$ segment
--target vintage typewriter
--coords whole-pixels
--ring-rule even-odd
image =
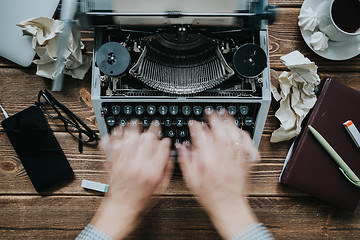
[[[148,128],[152,120],[162,126],[162,136],[170,137],[174,143],[191,141],[187,126],[192,119],[205,122],[204,115],[215,111],[221,115],[226,110],[232,115],[237,126],[249,132],[258,147],[271,100],[270,85],[268,42],[267,22],[275,18],[275,9],[263,1],[227,1],[235,4],[239,9],[226,12],[185,11],[169,7],[168,11],[163,11],[163,7],[171,1],[158,0],[149,5],[149,1],[143,1],[146,6],[140,7],[137,1],[118,1],[118,6],[102,4],[97,1],[82,1],[79,16],[82,25],[94,27],[94,51],[92,73],[92,101],[101,136],[107,135],[115,126],[135,123],[131,119],[138,119],[144,128]],[[172,1],[176,5],[181,5],[193,10],[192,3],[200,4],[200,8],[207,10],[210,3],[230,5],[224,1],[185,1]],[[158,5],[160,10],[156,12]]]

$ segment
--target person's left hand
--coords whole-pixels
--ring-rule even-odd
[[[170,180],[173,169],[173,161],[170,160],[170,149],[171,141],[167,138],[160,140],[159,134],[161,130],[160,126],[155,126],[154,121],[148,130],[143,132],[139,122],[133,120],[125,127],[119,127],[115,128],[111,135],[103,145],[109,165],[111,180],[109,190],[100,208],[92,221],[93,225],[107,234],[114,239],[121,239],[127,236],[136,226],[137,221],[142,213],[151,206],[152,202],[151,197],[155,192],[159,192],[165,190]]]

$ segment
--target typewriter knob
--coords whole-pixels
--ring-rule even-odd
[[[107,42],[101,46],[97,52],[96,57],[96,64],[103,73],[112,76],[118,76],[124,73],[128,68],[130,66],[131,60],[130,54],[124,46],[117,42]]]
[[[249,44],[245,44],[240,47],[234,54],[233,59],[233,64],[236,72],[241,76],[247,78],[252,78],[256,77],[261,74],[267,65],[267,57],[265,52],[259,45],[250,43]]]

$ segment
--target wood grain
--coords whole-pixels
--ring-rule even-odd
[[[31,196],[0,196],[0,214],[7,217],[0,218],[0,235],[5,239],[73,239],[92,218],[103,197],[93,196],[51,196],[47,197]],[[328,204],[313,198],[304,198],[250,197],[248,199],[259,220],[267,226],[276,239],[349,239],[360,234],[359,223],[359,210],[353,213],[344,212],[340,210],[335,210]],[[157,205],[146,215],[144,220],[128,239],[174,239],[174,235],[178,239],[201,239],[220,239],[207,215],[193,197],[159,196]]]
[[[5,134],[0,126],[0,217],[0,239],[73,239],[91,219],[103,198],[102,194],[82,189],[80,185],[82,179],[109,183],[108,173],[104,165],[106,161],[100,146],[85,146],[83,154],[78,153],[77,142],[65,131],[61,122],[47,119],[75,173],[75,177],[40,196],[35,191],[23,167]],[[360,235],[360,208],[352,213],[338,209],[305,193],[278,183],[278,178],[291,141],[274,144],[269,143],[271,133],[280,126],[274,115],[280,103],[273,101],[268,115],[259,149],[261,157],[253,166],[248,178],[249,184],[247,191],[249,201],[257,216],[268,228],[276,239],[355,239]],[[221,239],[206,214],[183,182],[181,170],[177,167],[166,192],[156,196],[159,202],[147,215],[129,239]],[[330,77],[360,91],[360,55],[348,61],[330,61],[317,56],[303,41],[297,23],[297,18],[303,0],[270,0],[269,4],[278,5],[278,18],[274,25],[269,26],[270,54],[270,67],[280,73],[287,69],[281,61],[280,57],[294,50],[298,50],[319,66],[318,72],[322,79]],[[21,67],[5,59],[0,57],[0,104],[12,115],[36,102],[39,89],[50,89],[53,81],[36,76],[36,67],[33,63],[28,69]],[[75,80],[65,76],[64,91],[52,94],[89,125],[92,129],[97,130],[90,98],[91,73],[89,72],[83,81]],[[93,39],[93,31],[82,31],[82,39],[90,55],[92,53]],[[0,112],[0,122],[4,117]]]
[[[106,183],[109,183],[108,174],[105,165],[106,161],[103,152],[100,147],[96,148],[85,146],[83,154],[79,154],[77,148],[77,141],[72,138],[69,134],[60,132],[55,134],[69,162],[75,173],[74,179],[68,181],[60,187],[52,191],[44,193],[47,195],[88,195],[95,194],[81,188],[81,181],[84,179]],[[299,195],[303,196],[307,194],[277,184],[289,143],[274,144],[270,144],[269,139],[270,135],[264,135],[261,145],[259,150],[262,156],[261,161],[255,163],[254,168],[249,177],[249,187],[248,194],[256,196],[280,196]],[[0,184],[1,193],[14,195],[27,194],[37,194],[32,185],[22,165],[5,134],[0,132],[0,147],[2,151],[0,154],[0,176],[2,180]],[[189,195],[191,194],[183,182],[181,171],[177,165],[170,185],[165,194],[170,195]]]

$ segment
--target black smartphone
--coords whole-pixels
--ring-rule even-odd
[[[2,125],[10,141],[25,169],[29,177],[37,192],[41,192],[56,185],[64,180],[72,177],[74,173],[53,133],[48,124],[40,108],[34,105],[2,121]]]

